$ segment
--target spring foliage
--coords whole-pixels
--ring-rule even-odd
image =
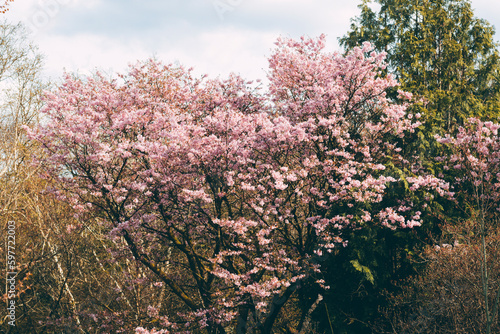
[[[286,304],[307,284],[326,289],[321,263],[327,257],[335,256],[336,249],[349,246],[344,231],[352,233],[366,226],[378,226],[388,229],[412,228],[421,224],[421,212],[408,201],[384,201],[390,187],[406,184],[407,192],[435,191],[444,196],[451,195],[447,183],[416,168],[409,172],[411,163],[401,155],[400,140],[420,126],[418,116],[406,112],[411,95],[401,91],[398,99],[389,99],[385,91],[399,86],[392,76],[383,74],[384,54],[375,53],[368,42],[344,56],[324,52],[324,36],[317,39],[280,39],[270,59],[269,88],[264,93],[234,74],[224,81],[193,77],[191,71],[152,60],[132,66],[129,72],[112,81],[102,76],[81,79],[67,75],[63,84],[55,91],[46,95],[44,113],[48,120],[28,133],[44,147],[45,156],[39,158],[49,176],[59,184],[52,193],[73,206],[81,217],[91,214],[100,218],[110,237],[153,274],[158,284],[167,286],[183,306],[180,311],[158,310],[152,305],[149,311],[152,325],[136,329],[140,333],[156,332],[152,327],[161,328],[161,332],[197,331],[201,328],[220,333],[231,331],[269,333]],[[299,331],[304,329],[319,298],[299,308],[296,322],[289,324]]]
[[[494,39],[494,28],[486,21],[475,17],[469,0],[427,0],[409,1],[387,0],[363,0],[360,6],[361,14],[352,21],[351,30],[339,41],[347,48],[351,48],[365,41],[369,41],[375,45],[376,50],[388,52],[388,62],[391,72],[395,74],[403,89],[423,97],[427,102],[424,111],[431,132],[452,131],[462,124],[470,117],[485,117],[498,116],[499,108],[499,91],[498,76],[499,64],[498,46]],[[381,5],[378,11],[371,8],[370,3]]]

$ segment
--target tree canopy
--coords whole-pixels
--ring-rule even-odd
[[[360,4],[361,14],[352,21],[351,29],[339,42],[348,49],[365,41],[373,43],[378,51],[386,52],[389,66],[389,72],[394,73],[404,89],[423,97],[427,103],[424,110],[431,123],[434,130],[454,128],[468,117],[497,117],[500,112],[499,94],[500,86],[498,44],[493,41],[494,29],[487,21],[475,17],[469,0],[421,0],[413,1],[391,0],[374,0],[381,8],[375,11],[370,5],[373,1],[365,0]]]
[[[140,64],[121,77],[122,84],[99,76],[83,80],[67,76],[64,84],[55,92],[47,95],[44,113],[50,121],[35,128],[29,135],[45,148],[44,168],[59,185],[53,194],[71,204],[80,215],[90,214],[100,218],[110,237],[121,241],[124,253],[144,265],[152,282],[164,283],[180,302],[177,310],[154,310],[152,317],[174,332],[182,327],[192,330],[203,328],[209,332],[270,333],[285,310],[295,315],[285,326],[298,332],[308,330],[311,313],[321,300],[322,290],[327,289],[322,263],[349,244],[349,236],[373,225],[388,231],[410,229],[421,224],[422,213],[404,198],[411,192],[425,194],[436,192],[444,196],[450,194],[447,184],[417,168],[414,173],[395,173],[406,163],[400,154],[399,141],[421,124],[415,116],[407,113],[407,94],[401,92],[401,102],[387,98],[386,90],[398,84],[391,76],[381,77],[384,56],[374,53],[368,42],[344,56],[324,52],[324,37],[300,40],[280,39],[270,61],[270,89],[264,93],[253,91],[241,78],[233,76],[226,80],[201,80],[193,78],[189,71],[153,61]],[[392,184],[408,184],[411,188],[397,199],[385,200]],[[303,293],[306,287],[317,292],[313,295]],[[177,264],[172,268],[166,265],[172,261]],[[353,264],[363,272],[362,264]]]

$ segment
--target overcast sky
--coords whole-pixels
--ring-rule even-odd
[[[264,78],[269,54],[277,37],[286,36],[297,38],[304,35],[313,37],[325,32],[328,42],[327,47],[332,51],[338,49],[337,38],[343,36],[349,29],[350,19],[359,14],[357,6],[361,0],[58,0],[15,0],[5,17],[12,22],[22,21],[31,32],[31,36],[45,57],[47,75],[55,79],[61,76],[64,70],[86,74],[98,69],[108,72],[123,72],[128,64],[154,56],[167,63],[178,61],[185,66],[194,67],[197,73],[206,73],[212,76],[225,76],[231,72],[239,73],[249,79]],[[500,0],[471,0],[476,16],[487,20],[500,31]],[[500,40],[500,32],[495,35],[495,40]]]

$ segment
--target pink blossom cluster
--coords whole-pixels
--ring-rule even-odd
[[[453,179],[453,185],[460,196],[464,196],[470,200],[470,205],[476,206],[478,199],[481,203],[481,206],[486,209],[496,211],[500,210],[500,139],[498,131],[500,128],[500,124],[489,121],[484,122],[476,118],[470,118],[458,130],[456,134],[448,134],[444,136],[436,136],[437,141],[445,146],[448,150],[448,155],[436,159],[442,164],[444,170],[448,172]],[[472,200],[470,196],[476,196],[476,200]]]
[[[129,72],[112,81],[101,75],[84,79],[68,76],[56,91],[46,95],[44,113],[48,121],[27,132],[46,149],[40,161],[58,186],[53,193],[73,206],[79,214],[92,214],[101,217],[111,235],[185,304],[187,311],[180,314],[168,314],[171,330],[179,318],[187,332],[206,327],[218,332],[252,322],[257,327],[267,326],[303,281],[310,280],[325,289],[320,263],[313,259],[348,243],[341,232],[345,229],[355,229],[367,224],[379,224],[391,228],[420,226],[420,213],[386,206],[377,211],[370,209],[371,204],[382,205],[389,186],[401,182],[386,166],[387,161],[400,165],[403,160],[398,140],[419,127],[418,116],[406,113],[410,94],[399,92],[403,102],[390,100],[385,91],[398,85],[392,75],[383,76],[384,54],[375,54],[368,42],[345,56],[324,52],[324,35],[317,39],[280,39],[270,60],[269,89],[264,93],[234,74],[225,80],[193,77],[190,70],[151,60],[131,67]],[[425,187],[445,195],[450,193],[446,183],[434,177],[413,174],[408,180],[414,190]],[[165,248],[175,249],[182,266],[167,272],[159,265],[166,261]],[[165,330],[137,328],[137,333],[169,333]],[[162,317],[158,310],[150,309],[151,317]]]

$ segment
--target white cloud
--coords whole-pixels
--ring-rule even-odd
[[[145,47],[141,41],[132,39],[126,43],[105,36],[88,34],[82,34],[74,36],[47,36],[37,41],[43,46],[43,51],[52,50],[58,52],[50,52],[46,58],[46,73],[53,78],[59,77],[63,67],[68,71],[88,75],[97,69],[109,72],[114,71],[123,72],[128,64],[154,56],[165,63],[179,62],[187,67],[194,67],[196,75],[208,74],[212,77],[220,76],[225,77],[231,72],[239,73],[249,79],[264,78],[267,65],[267,57],[278,34],[270,32],[264,34],[251,31],[244,31],[226,28],[204,32],[190,38],[183,43],[170,47],[163,47],[159,45],[155,50]]]
[[[279,34],[275,32],[268,32],[264,33],[247,30],[238,30],[230,28],[224,28],[213,31],[202,33],[197,37],[196,46],[193,46],[192,51],[177,50],[177,54],[181,63],[195,66],[198,72],[208,73],[212,76],[219,74],[226,76],[231,72],[239,73],[250,79],[255,79],[264,77],[267,66],[267,56],[275,40]]]
[[[230,72],[238,72],[249,79],[264,78],[267,67],[267,58],[275,40],[280,35],[296,38],[302,35],[314,37],[322,33],[327,33],[327,48],[332,51],[338,49],[337,40],[349,30],[350,19],[359,13],[358,0],[190,0],[18,0],[13,2],[6,17],[12,21],[21,20],[34,30],[34,40],[46,56],[47,72],[52,77],[60,76],[63,68],[81,73],[90,73],[96,68],[107,70],[123,71],[128,63],[154,55],[166,62],[178,61],[187,66],[194,66],[197,73],[207,73],[212,76],[225,76]],[[476,16],[487,19],[500,30],[500,1],[482,0],[471,0]]]
[[[62,72],[63,68],[68,72],[72,72],[85,75],[89,75],[97,69],[107,71],[122,71],[128,64],[136,59],[143,59],[148,56],[147,52],[139,45],[133,41],[126,43],[118,42],[104,36],[83,34],[74,36],[44,36],[39,42],[43,47],[42,51],[46,53],[46,73],[53,78],[57,78]],[[50,50],[48,54],[46,50]]]
[[[10,6],[10,10],[7,15],[11,21],[21,21],[31,32],[35,36],[49,30],[68,10],[76,8],[90,10],[103,0],[23,0],[21,1],[16,1]]]

